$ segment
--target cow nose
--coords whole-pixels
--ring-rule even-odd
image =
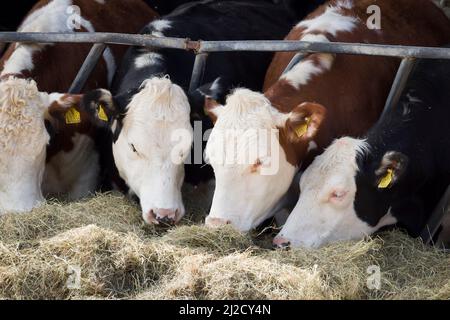
[[[158,208],[150,210],[150,215],[159,225],[159,223],[172,225],[176,223],[178,219],[179,211],[178,209],[169,209]]]
[[[290,245],[290,241],[282,237],[278,237],[278,236],[274,238],[273,243],[273,247],[277,249],[289,249]]]
[[[211,227],[219,227],[224,225],[231,224],[231,221],[226,219],[220,218],[211,217],[207,217],[205,221],[206,226]]]

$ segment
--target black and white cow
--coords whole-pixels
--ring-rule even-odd
[[[450,60],[422,60],[416,66],[397,106],[388,112],[368,133],[364,139],[345,137],[337,140],[309,166],[302,176],[300,184],[301,192],[300,199],[280,233],[274,240],[274,244],[280,247],[290,245],[295,246],[316,247],[338,240],[358,239],[371,234],[383,227],[395,224],[404,229],[412,236],[417,237],[424,228],[431,213],[450,183]]]
[[[203,114],[204,105],[211,99],[222,101],[234,86],[245,86],[259,91],[262,87],[266,70],[271,60],[272,53],[254,53],[242,52],[214,53],[209,56],[200,88],[187,94],[194,61],[194,53],[176,50],[134,47],[129,50],[116,75],[111,93],[105,90],[97,90],[85,96],[84,104],[95,118],[98,103],[105,105],[113,135],[112,147],[115,163],[121,176],[134,194],[139,197],[144,219],[147,223],[178,222],[185,212],[181,196],[181,186],[185,176],[183,163],[189,156],[193,138],[193,127],[191,113],[200,114],[204,131],[212,127],[212,121]],[[259,40],[282,39],[296,19],[282,6],[263,1],[200,1],[181,6],[171,14],[149,24],[141,33],[157,36],[176,37],[207,40]],[[212,170],[208,167],[200,169],[205,164],[187,165],[186,181],[195,183],[212,177]],[[105,122],[97,119],[98,124],[105,126]]]

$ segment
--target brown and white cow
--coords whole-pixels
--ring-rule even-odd
[[[264,94],[240,89],[229,97],[225,106],[214,106],[208,111],[216,122],[206,148],[206,156],[213,166],[216,177],[216,188],[210,213],[205,223],[212,226],[230,223],[240,230],[245,231],[255,227],[273,214],[273,209],[288,188],[296,172],[310,163],[313,157],[319,153],[337,137],[344,135],[358,136],[366,132],[377,119],[384,105],[400,60],[393,58],[317,53],[309,54],[289,70],[284,72],[295,53],[277,53],[267,73]],[[331,0],[294,27],[286,39],[291,40],[432,46],[439,46],[449,41],[450,33],[450,22],[440,9],[428,0],[359,0]],[[381,14],[381,29],[370,29],[366,23],[369,17],[368,8],[372,5],[379,6]],[[274,137],[273,131],[279,132],[278,138],[270,139],[264,137]],[[249,146],[256,146],[255,150],[249,153]]]
[[[43,195],[63,195],[70,199],[77,199],[94,191],[98,187],[100,170],[99,155],[96,150],[97,129],[89,123],[87,116],[76,108],[81,96],[57,94],[53,92],[66,92],[76,75],[89,51],[90,44],[40,44],[12,43],[0,61],[0,180],[0,214],[9,211],[28,211],[44,200]],[[110,0],[106,1],[78,0],[42,0],[37,3],[19,27],[19,32],[110,32],[135,33],[157,15],[142,0]],[[114,46],[107,48],[85,87],[89,89],[109,86],[115,71],[117,62],[124,53],[125,47]],[[47,130],[54,133],[51,138]]]

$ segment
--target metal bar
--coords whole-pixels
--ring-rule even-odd
[[[392,86],[383,111],[379,121],[381,123],[388,113],[396,106],[399,101],[401,95],[407,83],[409,77],[414,67],[416,60],[415,58],[404,58],[401,63],[398,70]]]
[[[425,227],[420,236],[424,242],[424,243],[429,244],[432,242],[434,236],[442,221],[445,214],[449,212],[450,208],[450,185],[446,191],[444,195],[431,215]]]
[[[188,39],[176,38],[160,38],[149,35],[123,34],[113,33],[91,33],[87,32],[71,33],[32,33],[0,32],[0,42],[80,43],[98,43],[127,45],[190,50],[194,50],[200,53],[210,52],[245,51],[286,52],[304,52],[311,53],[315,52],[345,54],[398,57],[411,57],[429,59],[450,59],[450,48],[444,48],[408,46],[377,45],[350,43],[342,43],[338,42],[330,43],[298,41],[275,40],[265,41],[261,40],[239,41],[192,41]]]
[[[450,49],[446,48],[408,46],[374,45],[357,43],[326,42],[286,41],[256,41],[201,41],[199,44],[198,52],[208,52],[247,51],[266,51],[289,52],[294,51],[312,53],[320,52],[325,53],[349,54],[395,57],[411,57],[429,59],[450,59]]]
[[[196,90],[200,86],[203,79],[204,74],[206,65],[206,62],[208,57],[208,53],[199,53],[201,54],[197,54],[195,59],[191,78],[189,88],[189,92],[192,92]]]
[[[0,32],[0,42],[11,42],[34,43],[97,43],[114,44],[151,47],[166,48],[189,50],[192,49],[188,46],[189,40],[180,38],[163,38],[155,37],[151,35],[133,34],[105,33],[92,33],[88,32],[68,33],[32,33],[10,32]]]
[[[96,66],[105,49],[106,49],[106,44],[94,44],[91,49],[83,64],[78,73],[69,90],[69,93],[73,94],[77,94],[81,92],[89,77]]]

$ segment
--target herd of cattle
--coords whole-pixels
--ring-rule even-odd
[[[215,190],[206,225],[213,227],[229,224],[244,232],[257,227],[284,208],[291,211],[273,245],[279,247],[294,246],[317,247],[333,241],[362,238],[388,226],[396,225],[417,237],[450,183],[450,60],[423,60],[417,63],[398,104],[386,114],[380,117],[399,65],[399,58],[320,53],[308,54],[291,63],[296,53],[226,52],[210,54],[200,87],[188,90],[195,56],[191,51],[142,47],[108,46],[81,94],[66,93],[91,48],[86,44],[12,43],[4,52],[0,64],[0,213],[29,211],[44,202],[46,197],[63,197],[70,200],[80,199],[99,190],[117,189],[139,198],[143,219],[150,224],[175,224],[185,215],[181,191],[182,183],[198,184],[215,178]],[[161,11],[157,13],[148,3],[158,10],[157,0],[41,0],[32,8],[18,28],[19,32],[94,32],[141,33],[154,36],[210,40],[295,40],[327,42],[343,42],[441,47],[450,43],[450,20],[432,0],[312,0],[308,1],[252,0],[161,1]],[[381,29],[367,28],[368,7],[374,4],[381,8]],[[80,27],[76,28],[67,23],[67,8],[73,5],[80,7]],[[199,142],[204,158],[196,162],[193,150]],[[199,123],[202,131],[199,141],[194,129]]]

